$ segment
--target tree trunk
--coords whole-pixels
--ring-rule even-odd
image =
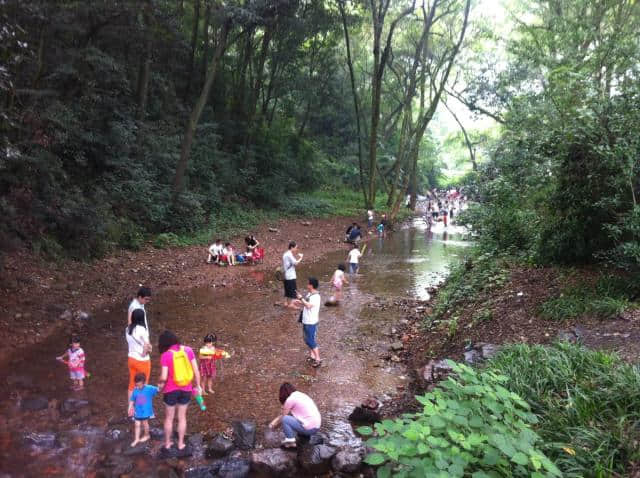
[[[341,14],[344,33],[347,56],[347,63],[349,71],[356,121],[357,137],[358,157],[359,175],[361,188],[363,193],[364,202],[365,207],[369,207],[367,188],[365,185],[364,174],[364,169],[361,126],[360,119],[360,104],[355,83],[355,76],[351,54],[350,41],[344,5],[340,0],[338,4]]]
[[[148,98],[148,87],[150,75],[151,63],[151,42],[152,38],[151,17],[151,4],[150,0],[146,0],[143,10],[144,28],[144,36],[143,53],[139,67],[137,91],[137,106],[136,119],[141,122],[145,117]]]
[[[184,185],[184,178],[197,125],[209,95],[211,87],[215,79],[217,73],[218,65],[225,49],[229,32],[232,24],[231,20],[227,19],[223,24],[220,31],[215,52],[213,57],[209,65],[206,79],[199,97],[188,121],[182,143],[180,158],[176,168],[173,186],[173,202],[175,203],[183,189]]]
[[[203,76],[206,80],[207,67],[208,61],[209,63],[210,43],[209,32],[211,16],[211,0],[205,0],[205,13],[204,17],[203,40],[202,67]]]
[[[192,81],[192,77],[194,69],[195,56],[197,45],[198,33],[200,17],[200,0],[194,0],[194,20],[191,39],[191,47],[187,82],[184,97],[184,101],[187,102],[190,92]]]

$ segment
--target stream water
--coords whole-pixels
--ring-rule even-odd
[[[198,349],[206,332],[215,332],[232,357],[224,362],[214,386],[216,394],[206,397],[207,410],[202,413],[194,403],[189,409],[189,432],[222,432],[236,419],[251,419],[257,423],[259,438],[267,423],[279,412],[278,387],[284,381],[292,382],[315,400],[323,415],[323,429],[336,445],[358,442],[346,417],[366,396],[389,397],[408,380],[401,365],[381,361],[379,357],[388,351],[389,339],[385,334],[399,318],[396,313],[369,306],[379,300],[399,298],[428,298],[427,289],[443,280],[449,266],[467,245],[460,229],[450,225],[446,231],[440,223],[429,229],[421,218],[385,238],[373,238],[368,243],[359,274],[345,289],[341,307],[321,307],[318,337],[323,366],[315,370],[305,363],[306,352],[296,312],[273,305],[282,300],[280,284],[261,272],[251,272],[260,285],[225,289],[196,288],[179,293],[158,293],[147,307],[153,342],[164,328],[175,331],[184,343]],[[131,429],[126,420],[127,354],[124,332],[126,303],[121,309],[95,313],[81,342],[87,357],[86,368],[92,374],[83,392],[70,393],[66,368],[54,359],[64,351],[67,337],[61,333],[26,351],[23,356],[14,358],[3,373],[9,385],[0,404],[3,422],[0,433],[0,470],[10,476],[87,476],[100,467],[106,458],[126,449],[128,441],[108,440],[105,431]],[[347,247],[323,257],[319,262],[298,266],[298,285],[304,285],[308,276],[316,276],[321,282],[320,290],[324,301],[329,294],[329,279],[338,264],[346,259]],[[38,412],[24,412],[17,406],[24,384],[49,400],[49,408]],[[60,414],[58,405],[71,396],[89,401],[89,412]],[[55,445],[27,445],[24,437],[33,432],[55,434]],[[131,457],[135,464],[134,473],[146,474],[155,469],[157,460],[147,456]],[[162,427],[163,407],[158,399],[155,406],[157,418],[151,421],[151,427]],[[159,372],[158,357],[154,350],[151,383],[156,383]]]

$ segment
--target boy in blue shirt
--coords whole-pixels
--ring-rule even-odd
[[[135,447],[139,443],[145,442],[150,439],[150,435],[148,419],[154,415],[153,408],[153,397],[160,391],[157,387],[150,385],[146,385],[146,377],[144,373],[139,373],[134,376],[135,387],[131,395],[129,406],[129,416],[133,416],[135,420],[135,430],[134,440],[131,444],[131,447]],[[144,435],[140,438],[141,424],[144,424]]]

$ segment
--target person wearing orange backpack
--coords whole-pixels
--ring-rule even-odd
[[[195,379],[196,392],[199,396],[202,392],[200,375],[195,355],[191,348],[180,344],[180,340],[173,332],[166,330],[159,336],[158,346],[161,357],[161,377],[158,384],[163,393],[163,400],[165,404],[165,417],[164,426],[165,444],[160,451],[161,457],[173,457],[171,449],[172,445],[173,424],[177,408],[178,425],[177,429],[178,435],[177,456],[189,456],[191,451],[187,449],[184,441],[187,425],[186,419],[189,402],[194,391],[193,383]]]

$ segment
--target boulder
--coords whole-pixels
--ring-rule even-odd
[[[81,409],[89,406],[89,401],[81,399],[73,398],[66,398],[62,403],[60,408],[62,413],[69,415],[71,415],[77,412]]]
[[[331,460],[336,453],[336,448],[323,444],[318,445],[301,447],[298,452],[298,460],[303,469],[309,474],[316,475],[327,473],[331,467]]]
[[[256,434],[256,426],[255,422],[246,420],[232,422],[232,426],[234,431],[234,442],[237,447],[242,450],[247,450],[251,449],[255,446]]]
[[[344,448],[337,452],[332,459],[331,464],[334,471],[342,473],[355,473],[360,470],[365,453],[363,448]]]
[[[17,374],[13,374],[15,375],[10,375],[6,378],[6,382],[9,387],[13,389],[16,388],[30,389],[33,388],[35,383],[33,378],[29,376],[25,375]]]
[[[220,434],[217,434],[211,441],[205,453],[206,457],[212,459],[224,457],[234,449],[234,444],[232,441],[225,438]]]
[[[24,439],[25,444],[35,446],[42,448],[55,448],[57,444],[57,438],[56,433],[50,432],[34,433],[25,434]]]
[[[478,351],[474,349],[470,349],[472,350],[465,351],[464,354],[464,360],[469,364],[476,364],[482,361],[482,357],[481,352]]]
[[[285,437],[281,429],[275,430],[267,427],[265,430],[262,441],[262,446],[265,448],[278,448]]]
[[[124,437],[127,433],[127,432],[117,428],[114,428],[107,431],[106,434],[107,439],[111,441],[117,441]]]
[[[220,465],[218,464],[216,465],[208,465],[193,467],[185,470],[184,474],[184,478],[215,478],[219,469]]]
[[[486,360],[491,358],[495,356],[499,350],[498,346],[494,344],[483,344],[481,348],[481,350],[482,358]]]
[[[241,458],[231,458],[231,457],[220,461],[216,477],[219,478],[244,478],[248,477],[251,469],[250,463],[248,460]]]
[[[401,341],[397,341],[393,343],[392,343],[389,348],[393,351],[400,351],[404,349],[404,345]]]
[[[560,330],[556,336],[556,340],[559,341],[564,341],[572,343],[577,343],[578,341],[578,337],[573,331],[565,330]]]
[[[444,360],[430,360],[425,366],[418,370],[418,375],[425,384],[431,384],[445,379],[452,371],[452,367]]]
[[[43,396],[32,396],[27,398],[22,399],[20,407],[24,411],[36,411],[43,410],[48,408],[48,404],[49,402],[47,398]]]
[[[134,456],[147,454],[151,451],[148,445],[147,447],[147,443],[141,443],[134,447],[128,446],[122,451],[122,455],[127,456]]]
[[[252,452],[250,457],[251,465],[251,469],[260,476],[283,477],[294,477],[299,476],[296,453],[291,451],[287,451],[280,448],[270,448]]]
[[[203,445],[204,439],[202,435],[203,434],[197,433],[195,434],[189,435],[186,441],[188,445],[194,448],[201,448]]]
[[[356,406],[348,418],[351,421],[359,423],[369,423],[369,424],[381,421],[381,416],[379,412],[368,408],[365,408],[361,406]]]
[[[154,440],[160,440],[164,439],[164,431],[162,428],[158,427],[150,427],[150,435],[153,441]]]

